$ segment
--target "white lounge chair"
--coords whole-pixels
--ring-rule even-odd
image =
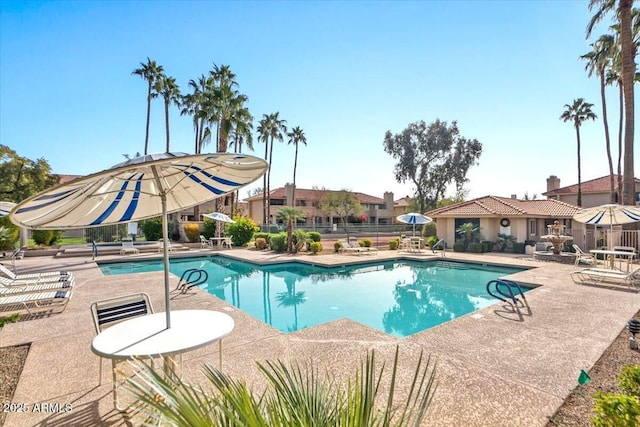
[[[367,253],[367,252],[372,253],[377,253],[377,248],[373,247],[360,246],[359,241],[355,238],[349,238],[349,243],[352,248],[360,249],[362,252]]]
[[[578,266],[581,261],[587,264],[593,265],[594,263],[594,259],[592,255],[583,251],[582,250],[577,244],[573,244],[572,246],[575,251],[576,256],[575,259],[575,265]]]
[[[340,254],[341,253],[356,253],[360,254],[366,252],[359,245],[355,247],[348,241],[344,239],[338,239],[338,242],[340,242],[341,246],[339,249]]]
[[[0,276],[0,295],[11,295],[25,293],[31,293],[56,290],[67,290],[73,287],[75,281],[73,277],[68,277],[63,280],[47,282],[34,282],[14,281]]]
[[[121,242],[122,246],[120,250],[120,255],[124,255],[128,253],[139,254],[139,250],[135,247],[132,239],[128,238],[123,238]]]
[[[26,311],[31,315],[37,312],[61,307],[63,311],[72,295],[72,290],[61,290],[59,291],[52,291],[29,293],[25,293],[14,295],[4,296],[0,296],[0,312],[4,313]]]
[[[50,271],[34,273],[16,274],[10,270],[4,265],[0,264],[0,274],[12,280],[27,281],[33,282],[52,281],[56,281],[64,277],[69,277],[73,275],[70,272],[64,271]]]
[[[206,239],[203,235],[200,235],[201,249],[208,249],[206,248],[212,249],[213,247],[213,246],[210,240]]]
[[[591,283],[600,284],[604,282],[628,286],[629,288],[640,287],[640,268],[630,272],[623,272],[619,270],[615,270],[598,268],[588,268],[576,271],[571,273],[571,277],[574,283],[581,284]]]

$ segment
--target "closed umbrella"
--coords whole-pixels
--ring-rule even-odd
[[[417,213],[405,213],[407,214],[400,215],[395,218],[402,223],[413,224],[413,234],[415,237],[415,228],[416,224],[425,224],[433,221],[431,218],[421,214]]]
[[[162,215],[164,250],[164,279],[167,329],[170,325],[170,301],[167,214],[195,206],[237,190],[251,183],[264,174],[268,165],[266,161],[253,156],[228,153],[189,155],[184,153],[161,153],[142,156],[128,160],[104,171],[76,179],[44,191],[20,203],[10,214],[11,221],[25,227],[39,229],[83,228],[138,221]]]
[[[573,219],[582,223],[603,226],[609,225],[611,232],[614,225],[621,225],[640,221],[640,207],[615,204],[605,204],[599,206],[583,209],[574,214]]]

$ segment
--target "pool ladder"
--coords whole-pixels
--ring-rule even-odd
[[[522,289],[518,283],[514,281],[506,279],[496,279],[488,282],[486,288],[488,294],[495,298],[507,303],[511,306],[513,312],[518,314],[521,321],[523,320],[523,316],[520,310],[522,308],[527,308],[527,315],[531,315],[531,311],[527,302],[526,298]]]
[[[206,283],[208,280],[208,274],[205,270],[201,269],[188,269],[183,272],[181,276],[178,284],[175,290],[183,294],[188,292],[188,290],[196,286]]]

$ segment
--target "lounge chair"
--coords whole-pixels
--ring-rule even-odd
[[[75,281],[73,277],[68,277],[63,280],[47,282],[36,282],[14,281],[0,276],[0,295],[11,295],[25,293],[31,293],[56,290],[67,290],[73,287]]]
[[[201,249],[208,249],[206,248],[212,249],[213,247],[212,242],[204,237],[203,235],[198,236],[200,237]]]
[[[158,252],[163,252],[164,247],[164,243],[163,240],[159,240],[158,243]],[[169,252],[174,252],[176,251],[176,247],[172,245],[173,244],[169,241],[167,248]]]
[[[338,242],[340,242],[341,246],[339,249],[340,254],[341,253],[365,253],[365,251],[359,245],[355,247],[348,241],[344,239],[338,239]]]
[[[56,281],[73,275],[70,272],[64,271],[50,271],[35,273],[16,274],[10,270],[4,265],[0,264],[0,274],[12,280],[17,281],[41,282],[46,281]]]
[[[598,268],[587,268],[581,270],[575,271],[570,274],[573,281],[577,284],[583,284],[590,283],[601,284],[602,282],[606,282],[614,284],[626,285],[630,288],[636,287],[640,287],[640,268],[630,272],[623,272],[619,270],[615,270]]]
[[[52,291],[28,293],[24,293],[15,295],[0,296],[0,312],[4,313],[26,311],[31,315],[37,312],[61,307],[63,311],[72,295],[72,290],[61,290],[57,291]]]
[[[139,254],[139,250],[136,248],[134,246],[133,240],[130,238],[123,238],[121,242],[122,246],[120,250],[120,255],[124,255],[128,253]]]
[[[360,249],[362,253],[363,252],[366,253],[368,252],[373,253],[377,253],[377,248],[373,247],[360,246],[359,241],[355,238],[349,238],[349,243],[352,248]]]
[[[97,335],[107,328],[123,321],[145,315],[153,314],[153,307],[150,301],[149,296],[145,293],[135,293],[93,302],[90,307]],[[114,405],[120,412],[126,409],[120,406],[117,391],[120,384],[117,379],[116,359],[112,359],[113,390],[114,396]],[[102,378],[102,358],[100,358],[100,365],[99,369],[100,379],[100,385]]]
[[[578,266],[581,261],[585,262],[587,264],[593,265],[594,263],[594,259],[592,255],[583,251],[582,250],[577,244],[573,244],[572,246],[575,251],[576,256],[575,259],[575,265]]]

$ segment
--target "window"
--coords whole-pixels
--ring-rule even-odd
[[[534,219],[533,219],[529,221],[529,233],[532,237],[533,236],[537,235],[537,221]]]
[[[271,206],[284,206],[285,204],[285,200],[283,199],[270,199],[269,203],[270,203]]]
[[[307,204],[306,200],[296,200],[296,206],[300,206],[305,207],[307,206]]]

